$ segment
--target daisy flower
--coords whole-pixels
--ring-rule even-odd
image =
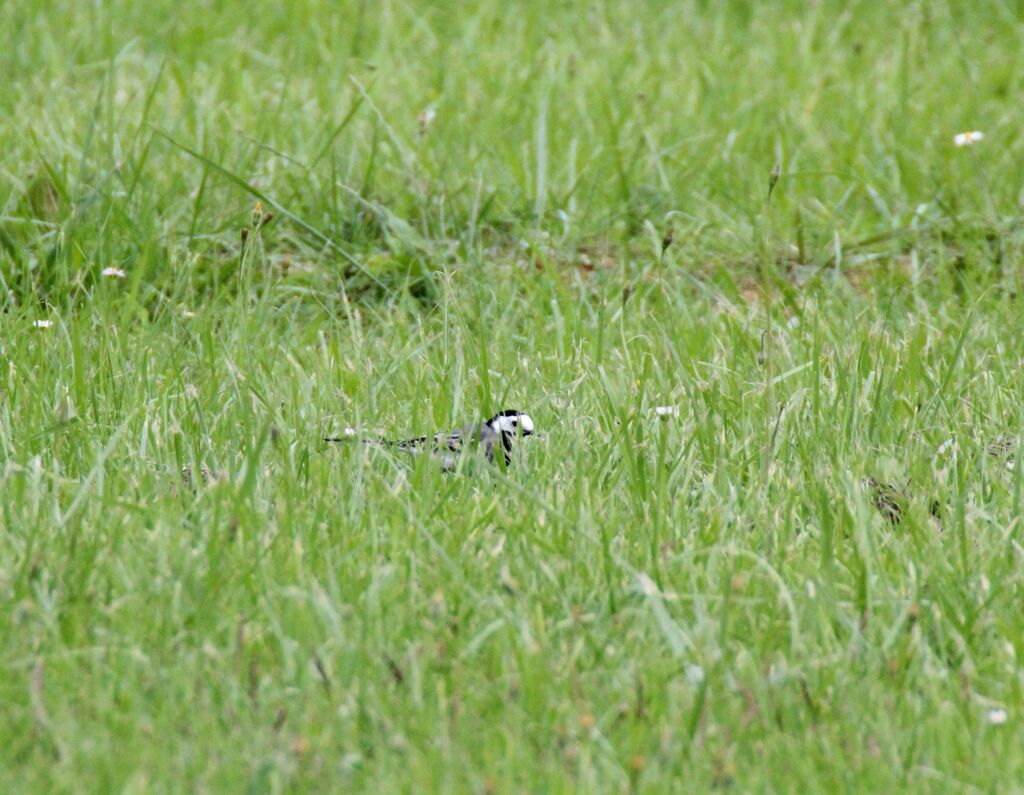
[[[969,146],[981,141],[984,139],[984,133],[980,131],[969,131],[958,134],[954,136],[954,142],[955,146],[960,147]]]

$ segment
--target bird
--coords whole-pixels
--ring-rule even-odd
[[[465,426],[451,431],[399,440],[375,439],[361,439],[355,436],[339,437],[325,437],[324,441],[329,443],[359,441],[365,444],[392,448],[412,453],[428,452],[439,457],[443,471],[451,471],[455,469],[460,456],[468,450],[475,449],[481,450],[489,462],[494,462],[496,451],[501,451],[505,465],[510,464],[513,439],[533,435],[535,430],[534,422],[528,414],[519,410],[507,409],[499,412],[492,417],[482,422]]]
[[[1006,469],[1013,471],[1015,468],[1014,452],[1018,445],[1018,441],[1009,436],[1001,435],[993,439],[986,448],[986,452],[991,456],[1001,461]]]
[[[902,521],[907,496],[891,483],[880,482],[873,477],[869,476],[864,479],[863,484],[870,492],[872,503],[884,519],[892,525],[899,525]]]

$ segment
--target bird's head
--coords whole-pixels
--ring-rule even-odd
[[[533,434],[535,426],[529,415],[517,410],[503,410],[486,422],[495,432],[503,434],[528,436]]]

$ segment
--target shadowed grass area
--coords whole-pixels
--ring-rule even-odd
[[[1020,589],[1022,326],[1020,306],[1021,15],[1011,3],[866,4],[298,3],[277,7],[147,0],[132,4],[4,4],[0,144],[0,298],[5,308],[0,353],[0,787],[3,791],[552,792],[1001,790],[1021,778]],[[528,410],[539,434],[518,444],[508,469],[468,457],[452,476],[428,459],[320,440],[350,427],[394,438],[454,427],[504,408]],[[952,136],[975,128],[985,139],[957,148]]]

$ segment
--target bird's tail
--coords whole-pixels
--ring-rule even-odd
[[[356,443],[374,446],[390,447],[401,446],[401,443],[385,439],[371,438],[366,438],[353,435],[341,437],[323,437],[323,442],[328,443]]]

